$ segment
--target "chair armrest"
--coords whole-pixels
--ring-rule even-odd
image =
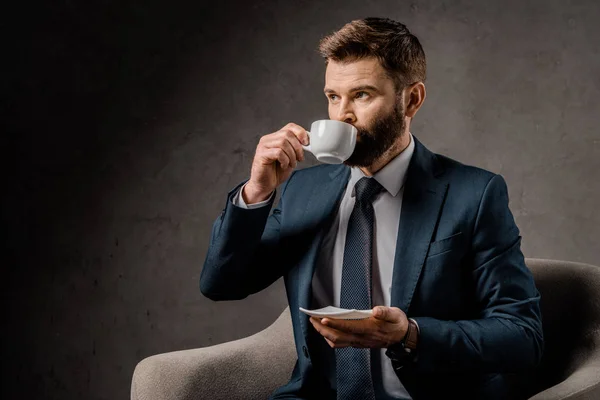
[[[533,396],[528,400],[556,400],[560,399],[577,400],[593,400],[600,399],[600,350],[596,349],[594,353],[566,379],[558,384],[551,387]]]
[[[203,348],[171,352],[151,356],[139,362],[135,369],[132,380],[131,393],[131,400],[161,400],[174,399],[181,400],[204,399],[265,399],[278,387],[288,382],[297,357],[293,337],[289,308],[286,308],[274,323],[265,329],[251,336],[238,340]]]

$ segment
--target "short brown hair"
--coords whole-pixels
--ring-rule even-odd
[[[397,92],[405,86],[420,81],[425,81],[426,75],[426,61],[424,51],[417,37],[410,33],[405,25],[396,21],[386,18],[371,18],[350,21],[339,30],[323,38],[319,44],[319,52],[325,59],[326,64],[331,60],[338,62],[350,62],[369,57],[374,57],[378,59],[390,78],[394,81]]]

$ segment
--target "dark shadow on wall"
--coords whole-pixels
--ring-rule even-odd
[[[64,284],[72,269],[87,268],[100,278],[88,277],[92,289],[98,287],[102,274],[102,260],[85,258],[85,248],[93,245],[96,220],[95,211],[104,200],[103,194],[116,183],[110,180],[117,168],[126,168],[137,155],[130,148],[137,143],[152,143],[153,127],[169,117],[172,88],[179,85],[189,57],[208,50],[227,34],[227,20],[235,16],[236,2],[210,2],[116,1],[16,2],[3,16],[3,72],[0,78],[0,104],[3,158],[1,214],[2,226],[2,292],[5,320],[2,336],[2,398],[107,398],[100,394],[89,394],[90,383],[99,379],[90,369],[99,350],[91,340],[78,353],[47,348],[44,337],[54,336],[66,312],[82,320],[97,316],[82,315],[68,299],[78,288],[70,283],[62,301],[68,310],[56,309],[57,299],[49,299],[51,288]],[[126,392],[132,365],[126,365],[123,382],[112,382],[115,387],[104,392]],[[65,247],[56,245],[77,228],[81,233]],[[83,333],[72,331],[72,340]]]

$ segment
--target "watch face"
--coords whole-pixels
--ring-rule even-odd
[[[392,362],[394,369],[399,369],[414,359],[415,352],[411,351],[411,349],[405,348],[402,342],[401,343],[391,346],[386,350],[386,355]]]
[[[400,343],[399,345],[392,347],[388,348],[386,352],[386,357],[387,355],[390,359],[399,361],[405,359],[407,355],[411,354],[409,349],[405,349]],[[406,351],[409,350],[408,352]]]

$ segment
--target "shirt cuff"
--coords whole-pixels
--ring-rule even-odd
[[[249,204],[245,203],[241,194],[243,190],[247,183],[239,189],[237,193],[233,196],[232,201],[233,205],[245,209],[253,209],[262,207],[268,205],[274,195],[275,192],[273,191],[268,199],[257,203]]]
[[[420,329],[418,324],[417,321],[412,318],[409,318],[409,320],[413,321],[415,324],[417,328],[417,333],[419,336],[420,332]],[[418,352],[413,360],[415,362],[419,361],[418,360]]]
[[[407,318],[410,320],[414,322],[417,328],[417,333],[420,334],[420,329],[418,324],[417,321],[412,318]]]

